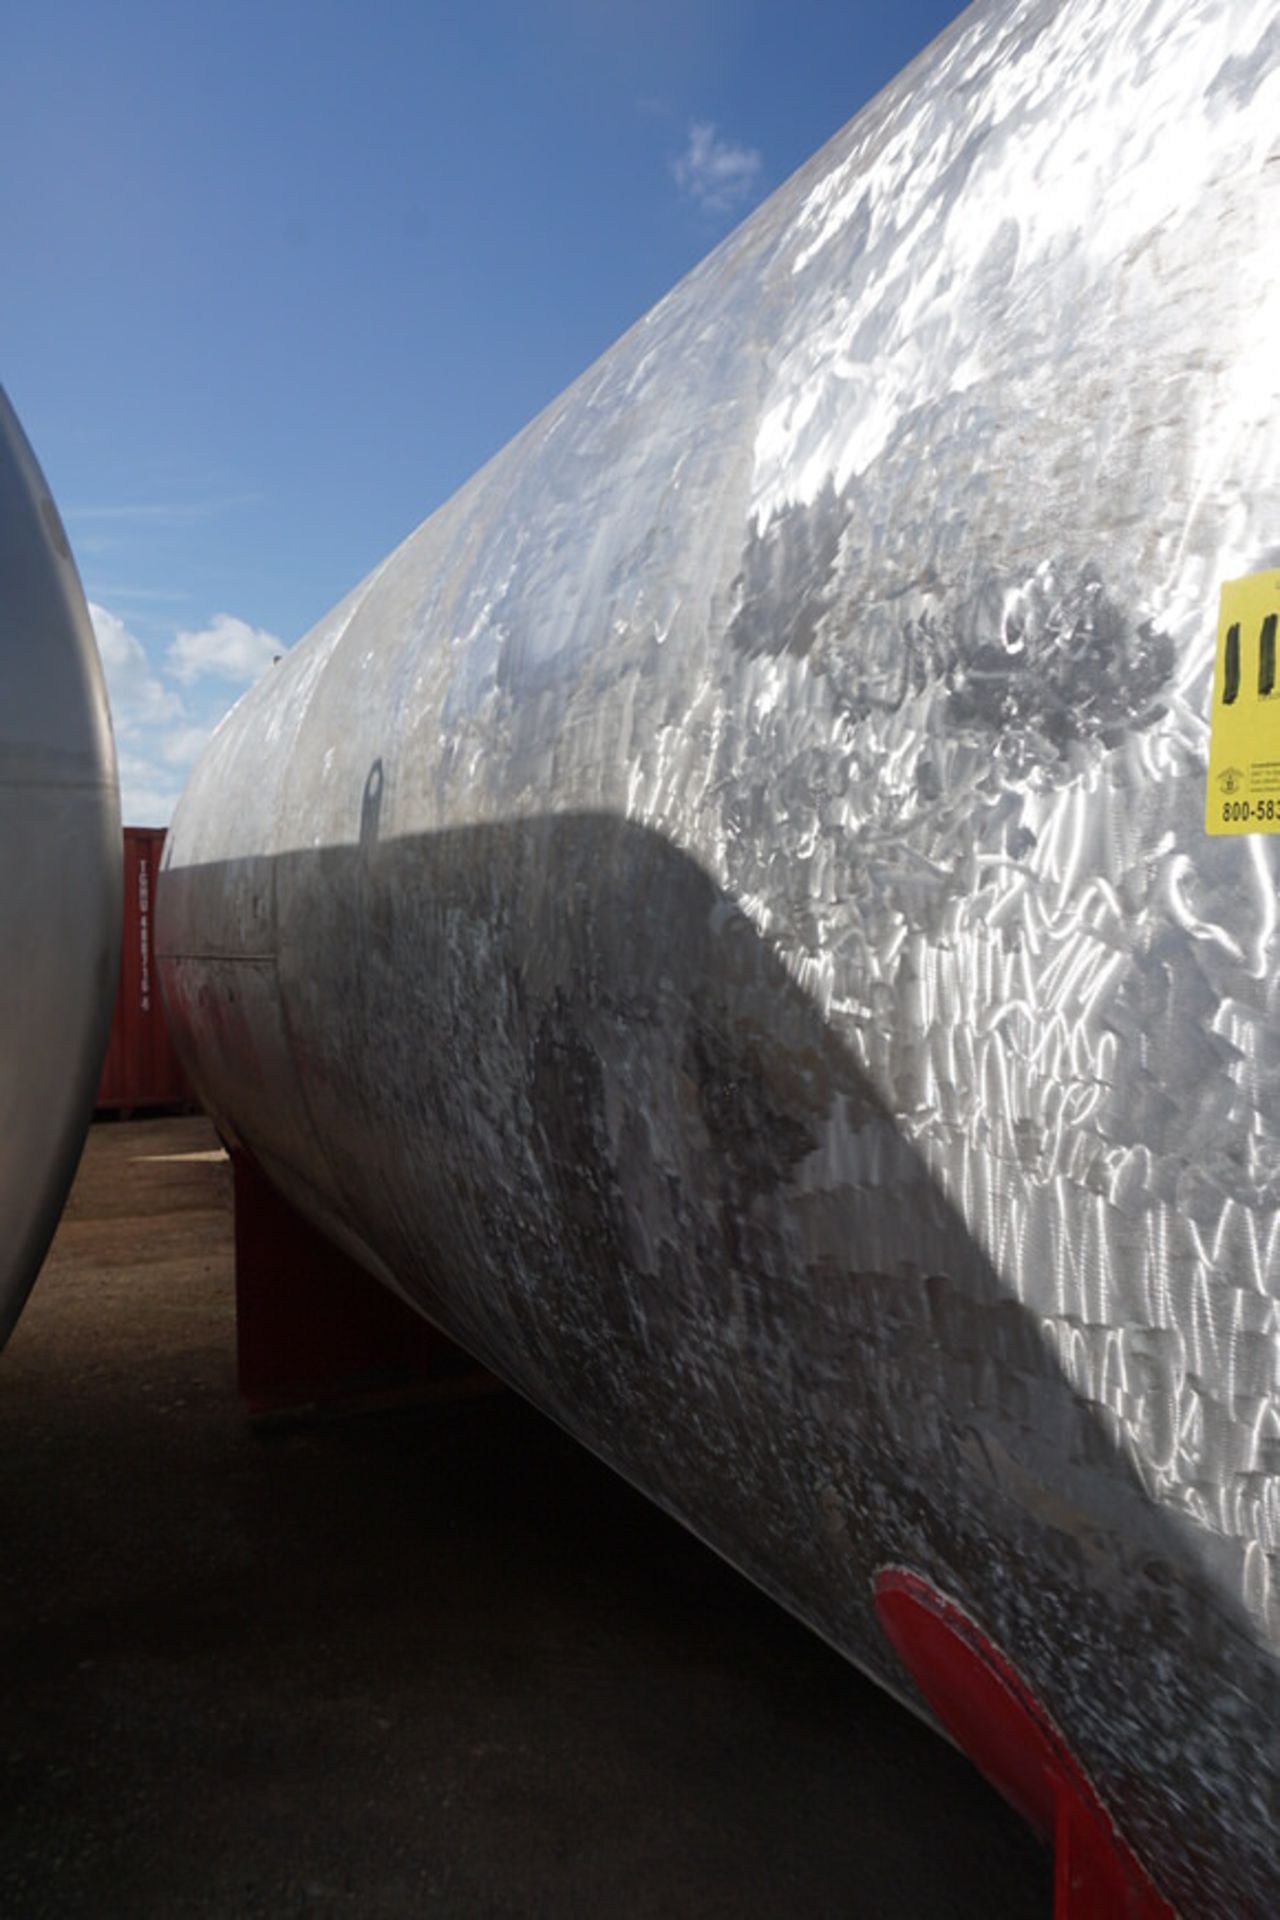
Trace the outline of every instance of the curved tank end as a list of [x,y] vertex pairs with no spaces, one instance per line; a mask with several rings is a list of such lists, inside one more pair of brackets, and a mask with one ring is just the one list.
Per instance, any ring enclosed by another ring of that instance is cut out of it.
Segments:
[[106,1046],[119,962],[122,872],[120,814],[114,750],[105,686],[84,596],[57,509],[8,399],[0,388],[0,870],[0,1003],[4,1009],[0,1083],[0,1345],[12,1330],[47,1249],[83,1146]]

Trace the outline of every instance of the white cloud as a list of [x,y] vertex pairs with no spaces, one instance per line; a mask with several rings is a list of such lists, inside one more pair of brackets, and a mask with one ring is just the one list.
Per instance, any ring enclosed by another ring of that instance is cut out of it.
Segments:
[[233,616],[219,613],[204,630],[179,632],[160,657],[158,645],[149,650],[120,616],[91,601],[89,607],[106,679],[116,741],[123,816],[127,825],[167,825],[190,767],[241,687],[264,670],[284,647],[276,637]]
[[225,680],[237,685],[247,685],[258,677],[286,649],[282,640],[267,631],[253,628],[240,618],[219,612],[208,626],[197,631],[181,630],[168,648],[166,659],[167,670],[184,685],[206,677]]
[[170,766],[182,768],[189,767],[198,756],[209,738],[212,730],[210,726],[195,725],[181,728],[164,736],[160,744],[163,760]]
[[157,787],[137,783],[133,784],[121,780],[122,823],[126,825],[159,828],[168,828],[181,795],[181,786]]
[[688,144],[684,152],[672,165],[673,176],[678,186],[706,214],[723,214],[745,201],[755,188],[762,169],[762,158],[756,150],[733,145],[717,135],[714,124],[698,121],[690,126]]
[[123,819],[126,824],[140,826],[167,826],[180,794],[181,777],[154,763],[144,743],[140,750],[118,750],[118,765]]
[[203,520],[216,515],[256,504],[260,498],[259,494],[248,493],[224,497],[182,501],[171,498],[159,501],[68,506],[64,518],[69,522],[78,524],[87,521],[124,522],[154,522],[178,525]]
[[90,601],[89,610],[104,669],[114,726],[118,736],[127,737],[142,727],[165,723],[183,715],[180,696],[153,673],[143,645],[118,616]]

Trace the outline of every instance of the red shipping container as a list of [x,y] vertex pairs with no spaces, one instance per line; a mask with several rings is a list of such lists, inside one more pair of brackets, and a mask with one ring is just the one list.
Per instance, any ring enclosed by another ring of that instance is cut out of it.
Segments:
[[124,828],[124,895],[122,960],[107,1056],[96,1105],[129,1113],[140,1108],[192,1104],[192,1096],[169,1036],[154,962],[153,939],[155,893],[165,838],[165,829]]

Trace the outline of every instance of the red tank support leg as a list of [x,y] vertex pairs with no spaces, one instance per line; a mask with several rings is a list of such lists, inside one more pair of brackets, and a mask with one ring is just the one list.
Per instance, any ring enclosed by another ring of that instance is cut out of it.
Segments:
[[325,1238],[272,1187],[248,1152],[233,1150],[238,1374],[240,1390],[254,1416],[357,1411],[411,1400],[448,1398],[496,1385],[490,1374]]
[[875,1579],[875,1604],[880,1623],[926,1701],[960,1747],[1004,1797],[1055,1849],[1055,1920],[1175,1920],[1175,1915],[1119,1832],[1063,1738],[1020,1675],[962,1609],[913,1572],[887,1567]]

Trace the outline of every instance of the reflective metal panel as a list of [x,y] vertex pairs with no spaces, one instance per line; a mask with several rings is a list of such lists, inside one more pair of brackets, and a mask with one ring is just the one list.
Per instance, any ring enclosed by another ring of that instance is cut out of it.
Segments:
[[0,1345],[12,1330],[59,1217],[82,1148],[105,1050],[120,950],[121,844],[116,768],[104,682],[87,610],[61,520],[15,415],[0,390],[0,1009]]
[[1004,0],[978,5],[399,550],[250,695],[214,738],[177,814],[162,905],[163,976],[193,1076],[297,1205],[889,1687],[905,1684],[870,1610],[875,1570],[902,1565],[951,1596],[1025,1675],[1165,1892],[1189,1915],[1277,1911],[1280,1593],[1280,1108],[1275,841],[1204,834],[1207,730],[1219,583],[1280,564],[1279,43],[1271,0]]

